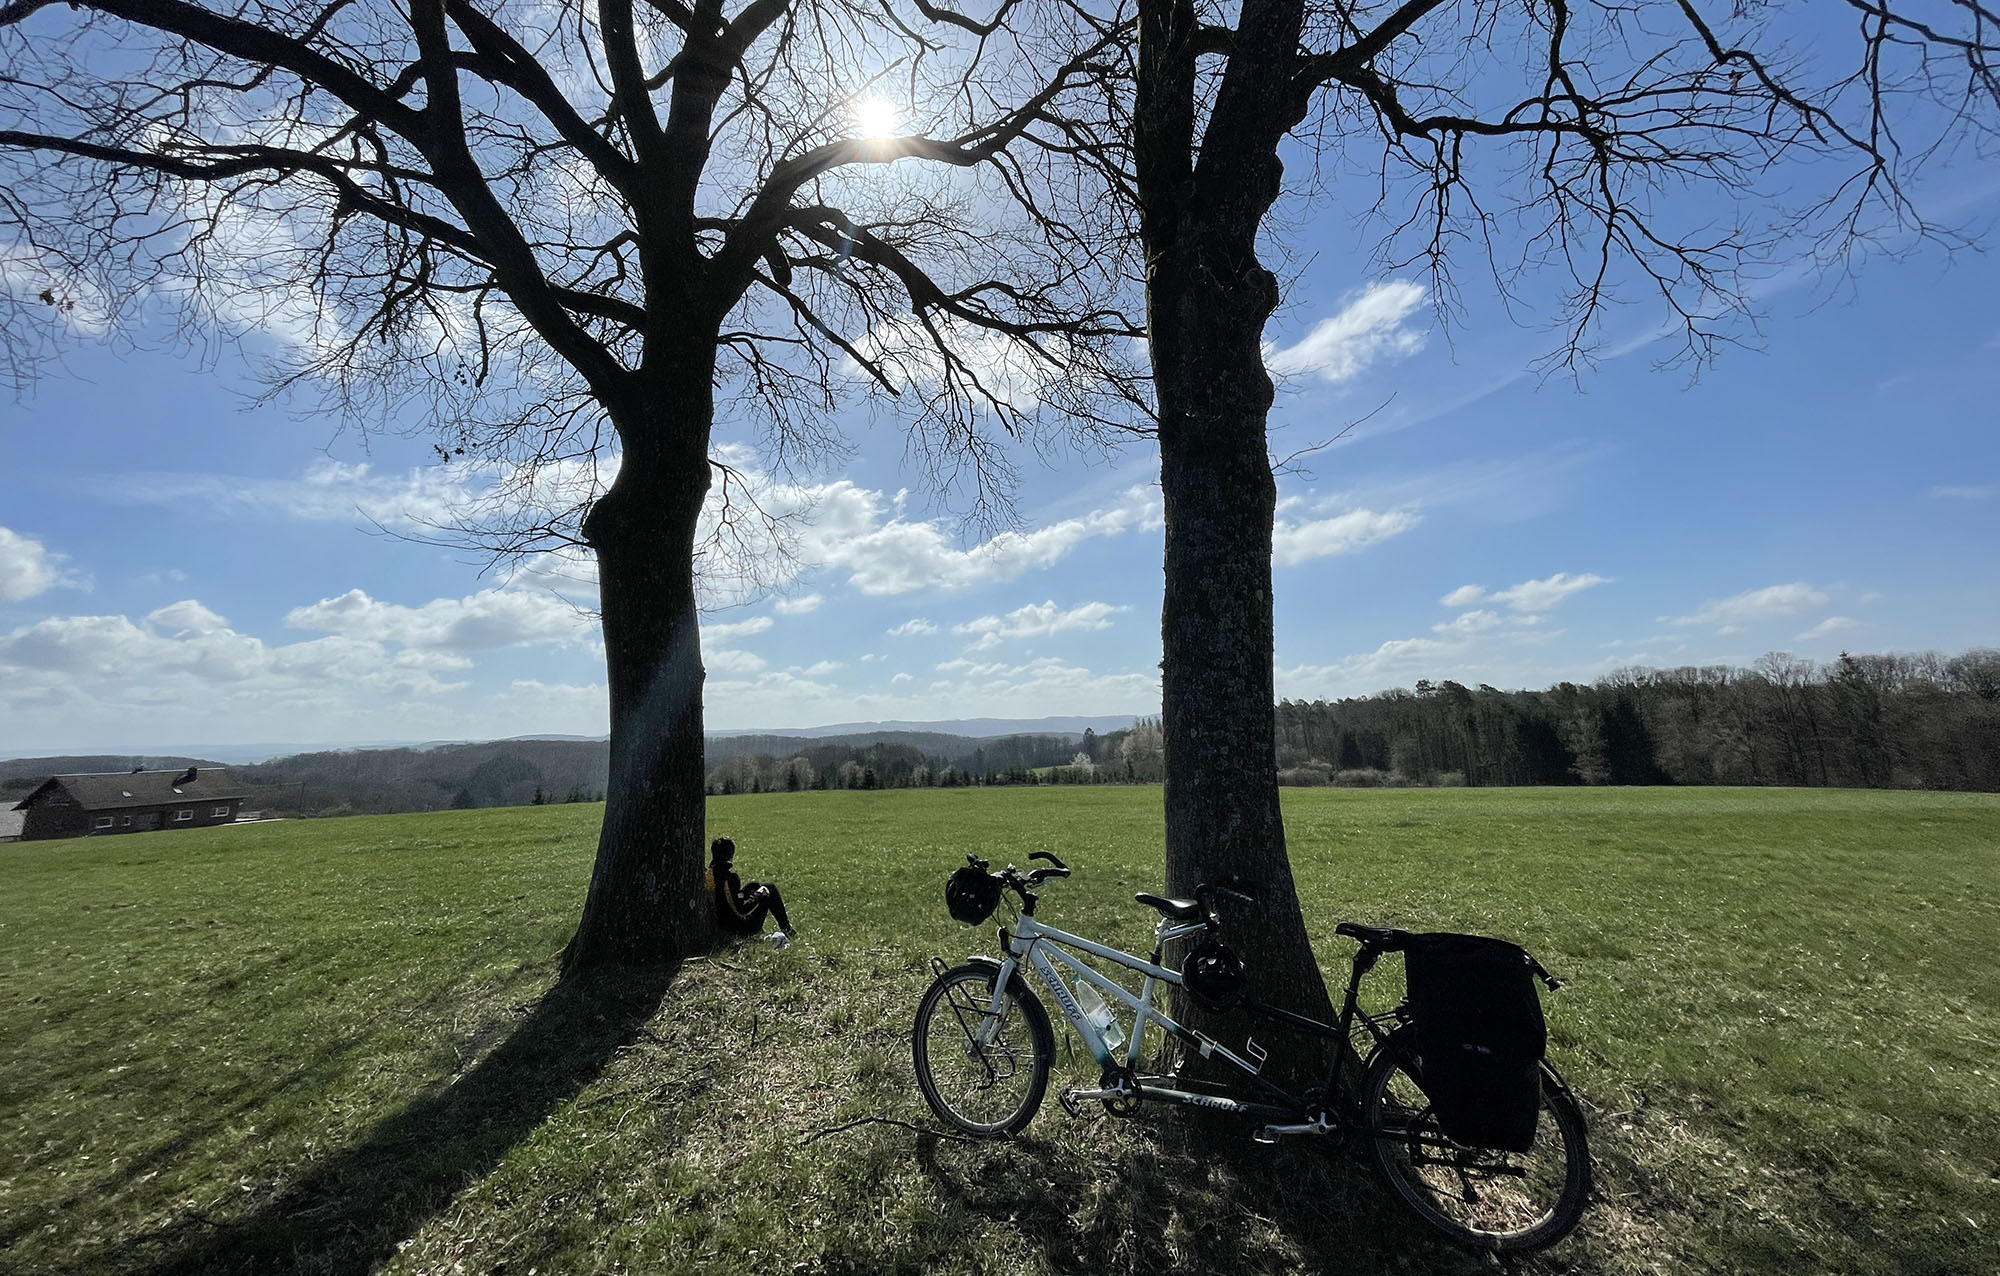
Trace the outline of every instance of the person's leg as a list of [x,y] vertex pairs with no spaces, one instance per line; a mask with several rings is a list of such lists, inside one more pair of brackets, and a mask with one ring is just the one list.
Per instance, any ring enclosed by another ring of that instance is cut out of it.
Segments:
[[793,927],[789,920],[777,886],[773,884],[766,884],[764,888],[767,893],[765,899],[761,903],[767,905],[770,913],[776,922],[778,929],[788,933],[793,933]]

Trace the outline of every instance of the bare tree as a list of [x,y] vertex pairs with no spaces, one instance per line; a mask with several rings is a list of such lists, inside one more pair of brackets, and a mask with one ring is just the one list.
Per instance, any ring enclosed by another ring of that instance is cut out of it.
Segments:
[[[1751,267],[1803,251],[1832,266],[1870,236],[1936,234],[1908,193],[1919,168],[1959,141],[1990,154],[1999,96],[2000,12],[1977,0],[1845,0],[1856,25],[1845,65],[1824,71],[1817,52],[1786,44],[1784,5],[1683,0],[1141,0],[1133,139],[1166,519],[1163,679],[1168,890],[1236,871],[1271,883],[1271,907],[1241,926],[1274,1001],[1308,1011],[1329,1008],[1293,891],[1275,781],[1271,554],[1275,488],[1265,429],[1274,390],[1260,348],[1280,287],[1259,253],[1269,214],[1286,189],[1281,151],[1292,138],[1328,164],[1326,191],[1355,215],[1382,219],[1384,263],[1428,267],[1435,301],[1450,308],[1454,266],[1467,257],[1490,266],[1502,294],[1527,302],[1553,278],[1562,284],[1557,365],[1589,361],[1606,308],[1632,289],[1663,302],[1690,358],[1707,356],[1745,308]],[[1774,172],[1809,185],[1809,197],[1789,204]],[[1731,201],[1729,218],[1714,217],[1713,200]]]
[[1103,217],[1086,172],[1119,152],[1119,121],[1101,86],[1122,59],[1123,27],[1078,5],[1006,0],[987,18],[918,0],[606,0],[573,4],[515,0],[76,0],[4,0],[0,18],[0,224],[9,228],[6,304],[10,372],[30,374],[55,310],[134,318],[165,308],[196,331],[278,334],[277,381],[364,425],[421,410],[441,430],[440,451],[481,457],[496,473],[495,501],[469,527],[506,551],[578,543],[594,557],[609,687],[612,771],[590,896],[564,966],[672,958],[708,943],[713,925],[702,898],[703,720],[695,570],[711,491],[718,387],[762,421],[770,455],[783,466],[834,446],[830,413],[854,376],[910,411],[912,453],[976,509],[1006,495],[1005,440],[1053,419],[1083,433],[1117,424],[1134,401],[1123,352],[1135,330],[1110,303],[1128,286],[1119,259],[1072,228]]

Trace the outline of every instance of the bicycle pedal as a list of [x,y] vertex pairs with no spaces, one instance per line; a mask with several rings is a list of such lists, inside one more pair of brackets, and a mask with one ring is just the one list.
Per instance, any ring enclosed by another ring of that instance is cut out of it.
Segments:
[[1269,1126],[1260,1126],[1252,1132],[1251,1137],[1253,1142],[1263,1145],[1275,1145],[1278,1141],[1277,1136]]
[[1058,1094],[1059,1104],[1067,1114],[1073,1118],[1081,1118],[1082,1114],[1080,1103],[1076,1098],[1074,1088],[1066,1088]]

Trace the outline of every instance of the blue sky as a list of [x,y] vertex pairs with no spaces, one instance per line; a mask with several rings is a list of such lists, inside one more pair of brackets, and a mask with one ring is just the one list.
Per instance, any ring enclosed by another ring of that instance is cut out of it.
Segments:
[[[1420,276],[1372,269],[1338,206],[1321,206],[1293,233],[1285,307],[1271,325],[1269,362],[1282,376],[1271,450],[1283,457],[1367,420],[1283,474],[1276,573],[1279,694],[1326,699],[1445,678],[1510,688],[1589,680],[1624,665],[1745,664],[1774,649],[1826,661],[1842,650],[1958,649],[2000,643],[2000,587],[1992,563],[2000,512],[2000,259],[1926,249],[1869,260],[1852,282],[1793,274],[1761,290],[1761,330],[1698,377],[1654,365],[1672,346],[1647,340],[1661,316],[1639,304],[1613,314],[1607,359],[1574,381],[1529,370],[1560,339],[1471,292],[1449,331],[1440,327]],[[426,439],[359,435],[246,401],[253,382],[233,348],[202,358],[160,340],[137,352],[72,332],[65,365],[0,407],[0,755],[270,741],[310,744],[604,733],[607,719],[588,565],[544,559],[495,568],[473,554],[394,536],[447,513],[477,477],[439,467]],[[1111,457],[1023,456],[1017,528],[996,537],[961,531],[903,467],[899,431],[855,417],[850,461],[805,483],[779,484],[725,420],[722,447],[775,507],[809,511],[770,590],[705,616],[710,728],[802,727],[848,721],[1157,712],[1161,549],[1156,454],[1140,442]],[[2000,214],[2000,189],[1987,170],[1944,174],[1926,197],[1976,226]]]

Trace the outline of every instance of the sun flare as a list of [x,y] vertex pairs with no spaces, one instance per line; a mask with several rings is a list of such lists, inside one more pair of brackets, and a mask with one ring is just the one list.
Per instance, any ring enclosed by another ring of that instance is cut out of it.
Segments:
[[894,103],[882,98],[868,98],[856,104],[853,110],[855,128],[860,137],[868,139],[881,139],[896,136],[900,123],[900,113]]

